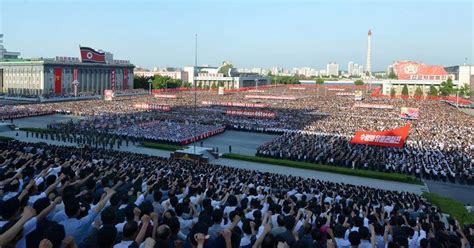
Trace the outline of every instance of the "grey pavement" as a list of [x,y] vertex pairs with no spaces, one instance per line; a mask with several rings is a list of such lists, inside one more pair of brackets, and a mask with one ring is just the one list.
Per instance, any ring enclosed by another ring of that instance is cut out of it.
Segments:
[[439,181],[425,180],[425,183],[428,187],[430,192],[433,192],[459,201],[465,204],[470,203],[468,204],[474,205],[474,186],[463,185],[459,184],[447,183]]
[[245,161],[241,161],[221,158],[217,160],[212,161],[212,163],[232,167],[245,169],[258,170],[258,171],[275,173],[287,175],[298,176],[304,178],[308,178],[341,183],[368,186],[387,190],[404,191],[420,194],[428,189],[422,185],[417,185],[374,179],[338,174],[302,169],[258,163]]
[[472,116],[474,116],[474,109],[464,108],[459,108],[459,110],[463,112]]
[[[36,128],[47,128],[47,125],[52,122],[66,121],[71,120],[78,120],[83,118],[83,117],[71,115],[64,115],[56,114],[54,115],[49,115],[32,117],[16,119],[13,120],[13,124],[21,128],[25,127]],[[6,124],[11,122],[9,120],[5,120]]]
[[[232,148],[232,153],[235,153],[245,155],[255,155],[258,147],[264,143],[268,142],[272,140],[278,136],[278,135],[259,133],[248,132],[228,130],[223,133],[209,138],[202,141],[203,143],[203,147],[215,148],[216,147],[219,149],[219,153],[229,153],[229,146],[233,147]],[[194,143],[198,146],[200,146],[201,141],[199,141]]]

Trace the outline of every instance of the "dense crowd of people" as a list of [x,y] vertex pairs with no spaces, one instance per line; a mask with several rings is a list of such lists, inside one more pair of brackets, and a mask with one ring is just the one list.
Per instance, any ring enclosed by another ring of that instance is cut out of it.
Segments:
[[421,178],[436,180],[474,184],[474,170],[472,170],[472,155],[474,151],[470,148],[463,149],[462,147],[448,146],[433,142],[409,142],[402,148],[395,148],[350,144],[350,138],[345,136],[339,136],[324,134],[316,134],[304,131],[298,132],[288,132],[258,148],[257,155],[261,156],[286,159],[323,164],[341,166],[349,168],[370,169],[389,173],[393,172],[411,175]]
[[112,134],[127,137],[136,137],[134,138],[142,137],[150,141],[158,141],[170,143],[175,143],[184,145],[192,143],[196,141],[204,139],[220,133],[224,132],[224,126],[207,125],[190,123],[182,123],[158,121],[140,123],[139,125],[133,125],[122,128],[119,128],[109,133]]
[[247,170],[183,160],[175,160],[138,154],[99,149],[56,146],[11,141],[0,143],[0,247],[228,247],[452,247],[474,247],[474,225],[470,223],[460,223],[453,219],[444,217],[441,210],[416,194],[383,190],[362,186],[327,182],[284,175]]
[[[203,127],[223,127],[230,129],[274,133],[284,135],[259,148],[258,155],[317,162],[322,161],[338,166],[355,167],[418,175],[425,178],[472,183],[474,142],[474,118],[460,111],[453,111],[453,107],[443,102],[376,98],[368,96],[359,105],[353,96],[356,90],[366,90],[347,87],[314,87],[301,85],[297,88],[283,86],[266,88],[260,92],[237,92],[220,96],[214,92],[198,91],[196,103],[192,91],[160,93],[171,97],[136,96],[132,97],[117,97],[113,101],[93,100],[85,101],[29,105],[18,109],[16,113],[41,113],[41,111],[57,111],[63,113],[85,116],[85,120],[72,123],[54,123],[50,126],[61,132],[70,132],[90,135],[94,133],[126,135],[142,138],[154,136],[162,141],[177,140],[193,135],[194,126],[181,132],[168,132],[161,130],[159,126],[138,127],[137,123],[153,121],[160,123],[177,123],[168,127],[174,130],[178,126],[182,128],[196,122]],[[406,147],[396,149],[347,144],[356,131],[376,131],[389,130],[404,126],[408,122],[412,123]],[[276,118],[260,118],[226,115],[225,111],[230,108],[237,109],[260,109],[276,113]],[[407,120],[400,118],[400,107],[411,107],[420,109],[420,117],[416,120]],[[135,105],[144,103],[149,104],[165,104],[171,107],[171,112],[136,109]],[[284,100],[246,99],[247,94],[257,95],[290,96],[296,100]],[[260,104],[263,108],[211,106],[205,102],[224,102],[242,106],[246,104]]]

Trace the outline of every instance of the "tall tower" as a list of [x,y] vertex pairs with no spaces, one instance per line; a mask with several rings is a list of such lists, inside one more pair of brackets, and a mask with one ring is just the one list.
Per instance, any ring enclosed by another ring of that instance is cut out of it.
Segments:
[[370,29],[369,29],[368,33],[367,48],[367,53],[366,70],[367,76],[371,77],[371,64],[372,66],[371,58],[371,37],[372,33]]

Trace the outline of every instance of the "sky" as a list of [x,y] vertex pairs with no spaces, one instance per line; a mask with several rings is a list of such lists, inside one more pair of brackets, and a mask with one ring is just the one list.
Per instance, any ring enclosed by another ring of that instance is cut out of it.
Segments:
[[323,69],[328,62],[338,62],[341,70],[347,70],[347,62],[352,61],[365,66],[368,30],[372,29],[372,66],[374,71],[385,70],[394,60],[411,60],[446,66],[472,62],[474,57],[473,26],[474,5],[472,1],[363,1],[247,0],[171,0],[165,1],[125,0],[82,0],[0,0],[0,33],[4,34],[4,45],[8,50],[21,52],[24,58],[36,57],[79,56],[78,45],[88,46],[112,52],[115,59],[126,59],[138,66],[147,68],[160,67],[181,67],[194,64],[195,33],[198,35],[198,64],[207,64],[217,66],[224,61],[229,61],[239,68],[261,67],[266,68],[277,66],[286,68],[307,67]]

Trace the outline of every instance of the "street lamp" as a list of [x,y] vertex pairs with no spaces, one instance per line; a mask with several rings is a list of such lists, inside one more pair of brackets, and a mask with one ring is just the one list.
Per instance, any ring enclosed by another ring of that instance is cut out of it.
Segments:
[[152,82],[153,82],[151,78],[147,81],[149,84],[149,93],[151,96],[152,92]]
[[255,78],[255,88],[257,91],[258,87],[258,82],[259,82],[258,78]]

